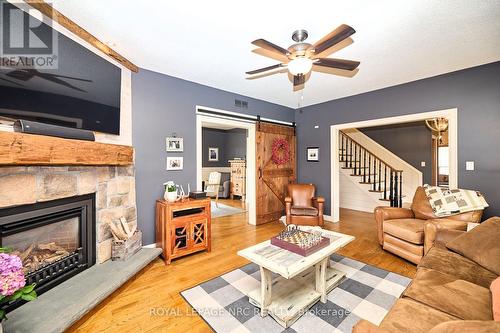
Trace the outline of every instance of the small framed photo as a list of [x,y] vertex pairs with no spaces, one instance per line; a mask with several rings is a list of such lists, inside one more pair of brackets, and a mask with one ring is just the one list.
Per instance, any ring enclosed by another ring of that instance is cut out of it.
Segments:
[[307,161],[310,162],[319,162],[319,147],[307,147]]
[[209,147],[208,150],[208,161],[219,161],[219,148],[213,147]]
[[167,157],[167,161],[166,170],[171,171],[183,170],[183,157]]
[[173,137],[167,137],[166,140],[166,151],[169,152],[183,152],[183,138]]

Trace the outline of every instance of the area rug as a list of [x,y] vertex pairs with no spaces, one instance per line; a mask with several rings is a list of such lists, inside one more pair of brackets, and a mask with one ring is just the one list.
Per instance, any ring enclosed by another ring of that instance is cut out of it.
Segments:
[[260,317],[259,309],[250,304],[246,295],[248,291],[260,287],[260,274],[259,267],[252,263],[189,289],[180,293],[184,298],[207,323],[217,333],[242,332],[264,332],[268,333],[289,332],[341,332],[350,333],[354,324],[361,319],[366,319],[375,324],[379,324],[409,283],[411,279],[335,254],[331,257],[332,267],[346,273],[346,278],[328,294],[328,299],[326,304],[318,302],[289,328],[285,329],[281,326],[270,316]]
[[211,218],[215,218],[237,214],[245,212],[246,210],[219,203],[218,204],[219,207],[217,207],[214,201],[211,201]]

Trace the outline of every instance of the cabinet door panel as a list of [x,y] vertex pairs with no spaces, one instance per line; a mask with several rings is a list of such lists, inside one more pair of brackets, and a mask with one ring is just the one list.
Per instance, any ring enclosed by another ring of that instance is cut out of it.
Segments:
[[195,247],[206,247],[207,245],[207,221],[208,220],[204,219],[203,220],[199,220],[191,222],[192,228],[192,246]]
[[171,242],[172,250],[172,254],[176,254],[180,251],[188,249],[189,245],[189,230],[188,225],[175,225],[173,232],[172,243]]

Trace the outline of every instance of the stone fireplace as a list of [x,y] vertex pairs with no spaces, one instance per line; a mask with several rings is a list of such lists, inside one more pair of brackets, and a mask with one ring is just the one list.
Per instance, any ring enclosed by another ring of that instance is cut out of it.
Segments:
[[[95,216],[90,227],[95,229],[94,253],[97,263],[102,263],[110,258],[112,237],[107,223],[114,221],[124,217],[130,225],[136,224],[135,183],[134,170],[133,166],[27,166],[25,167],[0,167],[0,213],[3,217],[7,211],[24,207],[36,208],[38,204],[44,206],[61,199],[66,200],[85,195],[95,196]],[[56,238],[59,243],[51,246],[62,255],[64,250],[69,253],[76,248],[81,247],[74,232],[80,223],[73,217],[65,220],[51,230],[46,231],[44,236],[37,235],[43,247],[50,247]],[[6,240],[12,243],[12,239],[2,237],[2,246]]]

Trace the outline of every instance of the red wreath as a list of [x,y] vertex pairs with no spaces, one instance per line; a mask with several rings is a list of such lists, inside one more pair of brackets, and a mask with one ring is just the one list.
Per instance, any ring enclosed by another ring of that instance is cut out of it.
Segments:
[[272,159],[274,163],[278,165],[282,165],[288,163],[290,155],[290,149],[288,141],[282,138],[278,138],[273,141],[272,148]]

